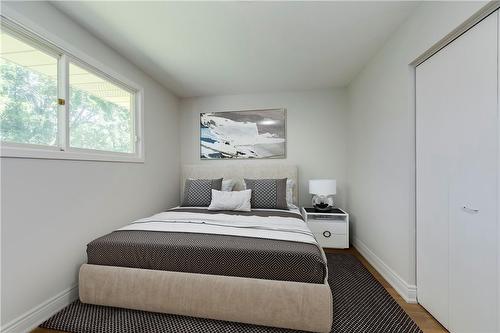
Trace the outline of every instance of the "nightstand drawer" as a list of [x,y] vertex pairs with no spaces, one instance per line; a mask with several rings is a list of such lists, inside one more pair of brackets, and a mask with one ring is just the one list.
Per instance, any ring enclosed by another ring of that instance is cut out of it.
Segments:
[[322,231],[324,232],[314,232],[314,235],[317,241],[322,248],[348,248],[349,246],[348,247],[347,235],[343,234],[334,234],[327,230]]
[[324,231],[328,231],[333,234],[347,234],[347,223],[343,222],[325,221],[315,221],[313,220],[308,222],[309,227],[313,233],[323,233]]

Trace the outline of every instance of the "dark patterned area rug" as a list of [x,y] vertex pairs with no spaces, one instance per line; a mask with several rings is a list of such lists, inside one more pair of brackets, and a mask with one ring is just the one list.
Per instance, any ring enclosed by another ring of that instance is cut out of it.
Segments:
[[[405,333],[413,333],[422,332],[419,328],[364,266],[352,254],[328,254],[329,281],[333,294],[334,309],[332,333],[356,332]],[[181,316],[115,308],[83,304],[76,301],[43,323],[41,327],[57,330],[79,333],[197,333],[213,332],[234,333],[291,333],[296,331],[259,326]]]

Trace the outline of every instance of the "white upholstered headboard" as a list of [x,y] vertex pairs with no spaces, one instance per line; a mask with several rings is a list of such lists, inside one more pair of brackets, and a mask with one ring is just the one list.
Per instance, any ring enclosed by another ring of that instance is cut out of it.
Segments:
[[256,179],[261,179],[284,178],[293,179],[295,183],[293,191],[293,200],[294,204],[298,205],[298,172],[297,167],[293,165],[273,163],[259,164],[254,162],[250,163],[233,163],[221,165],[216,165],[214,162],[209,165],[185,165],[182,167],[181,180],[181,198],[183,198],[184,185],[187,178],[198,179],[210,179],[219,178],[232,179],[236,181],[235,190],[243,190],[243,178]]

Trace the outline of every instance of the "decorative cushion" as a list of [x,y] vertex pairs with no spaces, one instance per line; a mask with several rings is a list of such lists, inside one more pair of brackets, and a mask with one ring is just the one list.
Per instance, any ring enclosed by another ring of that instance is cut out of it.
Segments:
[[210,205],[212,198],[212,189],[221,190],[222,184],[222,178],[217,179],[186,179],[185,183],[183,203],[182,204],[183,207],[207,207]]
[[286,186],[286,198],[287,204],[289,209],[298,209],[298,208],[293,202],[293,189],[295,185],[295,181],[292,179],[287,179]]
[[222,184],[222,186],[221,190],[224,191],[232,191],[234,187],[235,183],[232,179],[223,179]]
[[251,204],[252,208],[277,209],[283,209],[287,210],[288,208],[286,197],[286,189],[287,177],[282,179],[246,179],[244,180],[246,188],[252,190],[251,195]]
[[220,210],[243,211],[251,211],[251,190],[247,190],[239,191],[222,191],[212,190],[212,200],[208,210]]

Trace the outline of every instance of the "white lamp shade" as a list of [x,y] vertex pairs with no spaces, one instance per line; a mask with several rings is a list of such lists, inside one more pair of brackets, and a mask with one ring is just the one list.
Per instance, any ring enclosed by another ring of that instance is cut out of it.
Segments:
[[332,179],[317,179],[313,180],[309,180],[309,193],[311,194],[327,196],[330,195],[335,195],[336,193],[336,180]]

